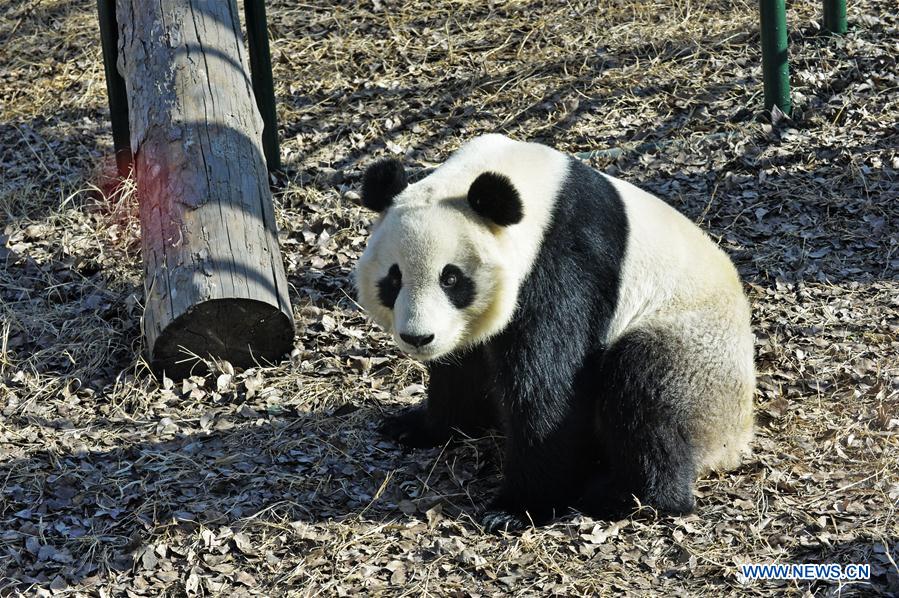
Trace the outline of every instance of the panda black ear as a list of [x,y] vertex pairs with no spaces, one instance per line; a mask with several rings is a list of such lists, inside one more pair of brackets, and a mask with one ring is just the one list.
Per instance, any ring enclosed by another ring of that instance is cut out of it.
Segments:
[[508,177],[494,172],[486,172],[477,177],[470,187],[468,194],[468,202],[472,209],[481,216],[500,226],[507,226],[519,223],[523,217],[523,206],[518,192]]
[[368,167],[364,175],[361,198],[363,206],[376,212],[382,212],[390,206],[395,196],[404,190],[408,184],[404,167],[397,159],[387,158],[378,161]]

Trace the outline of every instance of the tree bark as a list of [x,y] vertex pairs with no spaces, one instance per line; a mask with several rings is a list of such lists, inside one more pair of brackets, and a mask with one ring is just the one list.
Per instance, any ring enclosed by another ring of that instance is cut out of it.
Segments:
[[197,361],[190,356],[223,358],[240,367],[277,360],[292,347],[293,324],[261,142],[263,124],[253,96],[235,0],[118,0],[119,46],[118,69],[125,79],[128,95],[129,121],[142,233],[146,302],[143,327],[153,369],[176,378],[187,374]]

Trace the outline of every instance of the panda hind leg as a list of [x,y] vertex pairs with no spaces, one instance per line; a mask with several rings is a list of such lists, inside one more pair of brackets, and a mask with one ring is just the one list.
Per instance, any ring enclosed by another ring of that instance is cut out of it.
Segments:
[[600,391],[598,406],[599,436],[601,460],[599,471],[591,481],[579,506],[583,512],[598,518],[617,519],[627,515],[635,509],[634,499],[660,513],[675,515],[689,514],[695,507],[693,488],[697,475],[697,452],[689,433],[693,388],[684,382],[689,373],[683,367],[686,363],[678,351],[683,349],[672,334],[661,329],[646,328],[627,333],[619,339],[599,358],[600,364],[596,371],[596,384]]

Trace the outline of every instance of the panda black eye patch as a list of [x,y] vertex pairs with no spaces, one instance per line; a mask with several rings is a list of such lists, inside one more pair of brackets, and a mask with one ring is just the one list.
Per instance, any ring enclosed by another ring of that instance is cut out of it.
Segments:
[[378,282],[378,292],[379,298],[383,305],[391,309],[393,309],[402,285],[402,276],[398,264],[393,264],[388,271],[387,275]]
[[475,297],[475,288],[474,281],[469,277],[465,275],[459,267],[452,264],[448,264],[444,268],[440,276],[440,284],[452,304],[458,309],[463,309],[471,304]]

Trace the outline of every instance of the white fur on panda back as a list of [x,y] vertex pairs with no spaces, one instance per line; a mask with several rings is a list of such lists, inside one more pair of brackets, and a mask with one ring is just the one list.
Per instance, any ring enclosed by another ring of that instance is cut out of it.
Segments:
[[621,268],[620,294],[616,310],[609,328],[608,341],[612,342],[624,333],[648,319],[721,305],[723,313],[736,311],[748,321],[748,308],[738,275],[731,261],[700,228],[676,210],[655,196],[625,181],[604,175],[615,188],[623,202],[630,228],[624,262]]
[[746,451],[753,434],[752,400],[755,383],[753,335],[750,326],[750,309],[736,270],[731,261],[700,228],[660,199],[624,181],[608,177],[624,202],[630,228],[621,276],[619,299],[608,333],[609,345],[630,331],[654,328],[676,333],[679,338],[679,351],[688,351],[684,357],[698,364],[686,363],[691,375],[676,377],[685,397],[699,398],[700,402],[694,405],[696,427],[690,432],[697,447],[697,466],[700,472],[731,469],[737,465]]

